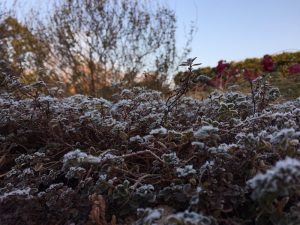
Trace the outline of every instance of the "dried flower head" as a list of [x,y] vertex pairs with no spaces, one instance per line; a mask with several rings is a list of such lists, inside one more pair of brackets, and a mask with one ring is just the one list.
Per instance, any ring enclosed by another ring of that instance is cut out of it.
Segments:
[[189,58],[184,62],[179,65],[180,66],[189,66],[189,67],[201,65],[201,63],[199,63],[193,64],[193,63],[197,57],[193,57],[195,58]]

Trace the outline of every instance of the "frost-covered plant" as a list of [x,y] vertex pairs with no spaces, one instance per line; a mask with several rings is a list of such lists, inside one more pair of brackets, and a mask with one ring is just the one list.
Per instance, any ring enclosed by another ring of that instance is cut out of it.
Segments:
[[210,125],[208,126],[204,126],[200,128],[195,132],[194,133],[194,137],[198,140],[205,140],[205,139],[210,137],[212,135],[218,131],[218,128],[214,127]]
[[80,167],[70,167],[68,171],[65,176],[65,177],[69,179],[73,178],[78,179],[82,178],[86,172],[86,171],[84,168]]
[[285,128],[278,131],[274,132],[274,134],[272,134],[272,137],[270,141],[271,143],[276,144],[283,145],[287,147],[288,144],[290,144],[290,142],[295,143],[296,146],[297,144],[297,142],[300,138],[300,132],[296,132],[294,128]]
[[217,225],[217,223],[213,218],[205,216],[204,215],[200,213],[192,212],[184,211],[186,212],[181,212],[168,216],[167,221],[168,224],[173,225]]
[[157,128],[150,131],[150,135],[166,135],[167,133],[167,129],[163,127],[159,127],[161,128]]
[[280,95],[279,89],[273,87],[269,84],[268,80],[272,74],[271,71],[265,70],[266,73],[259,75],[257,71],[245,69],[244,72],[244,76],[245,80],[249,82],[251,90],[251,96],[253,107],[253,115],[257,112],[262,112],[269,104],[277,99]]
[[135,225],[154,225],[156,224],[155,221],[160,219],[163,211],[163,209],[159,209],[143,208],[138,208],[137,211],[137,215],[139,218],[135,223]]
[[132,201],[135,202],[130,205],[134,206],[147,205],[148,202],[152,202],[151,203],[155,202],[156,198],[156,195],[155,190],[153,185],[149,184],[145,184],[135,189],[132,197],[133,197]]
[[135,191],[136,194],[142,197],[146,196],[153,193],[154,189],[153,185],[149,184],[145,185],[143,185],[137,188]]
[[193,169],[193,165],[186,165],[182,168],[176,168],[176,171],[178,175],[178,177],[185,177],[196,173],[196,171],[197,170]]
[[28,187],[23,189],[18,189],[8,192],[7,192],[2,195],[0,195],[0,203],[1,203],[7,200],[7,199],[16,197],[21,196],[26,198],[27,199],[32,198],[32,195],[30,195],[31,188]]
[[187,66],[188,71],[186,74],[188,75],[182,79],[181,82],[180,86],[176,88],[175,93],[168,98],[166,102],[166,106],[167,108],[165,112],[164,119],[166,119],[170,111],[177,105],[178,105],[180,98],[185,94],[186,94],[189,89],[192,82],[196,82],[197,75],[193,73],[193,67],[196,66],[201,65],[201,63],[194,63],[194,62],[197,57],[193,58],[189,58],[184,62],[179,65],[182,66]]
[[275,166],[266,171],[266,173],[257,175],[251,179],[247,182],[251,189],[253,190],[251,195],[254,200],[262,201],[265,198],[271,196],[273,200],[277,197],[289,196],[290,191],[296,191],[300,186],[300,161],[296,159],[287,158],[284,160],[278,161]]
[[129,187],[130,182],[127,180],[126,179],[123,183],[116,186],[113,192],[112,198],[119,204],[123,204],[127,202],[130,196],[130,185]]
[[102,155],[98,156],[98,157],[90,155],[78,149],[75,150],[68,153],[64,155],[63,162],[63,168],[65,168],[71,166],[78,166],[84,164],[99,164],[99,165],[103,162],[107,161],[108,160],[115,160],[119,161],[123,160],[121,158],[116,156],[109,153]]
[[[87,224],[90,217],[96,219],[104,215],[105,219],[111,219],[111,224],[125,224],[129,221],[133,223],[139,219],[134,216],[137,208],[149,208],[150,211],[160,207],[170,209],[161,219],[171,214],[179,216],[174,212],[188,212],[191,216],[180,214],[180,221],[188,221],[194,215],[204,213],[209,219],[212,214],[220,224],[246,224],[259,218],[275,216],[280,221],[294,215],[291,208],[298,207],[298,161],[300,157],[299,145],[300,119],[300,99],[271,105],[267,104],[254,115],[251,96],[243,93],[214,91],[207,99],[199,100],[189,97],[181,97],[166,117],[166,99],[158,92],[141,88],[125,89],[112,101],[80,95],[76,95],[68,97],[48,96],[40,92],[36,95],[23,95],[14,91],[0,94],[0,196],[6,196],[0,204],[0,221],[6,224],[15,224],[22,220],[24,212],[37,225],[40,221],[36,216],[41,215],[51,219],[51,223],[78,224]],[[271,166],[287,155],[295,158],[279,168]],[[94,194],[103,196],[101,203],[90,201],[88,197]],[[10,195],[19,190],[26,190],[30,188],[29,195]],[[148,219],[139,223],[168,223],[167,221],[155,220]],[[67,217],[57,222],[57,215],[62,212]],[[265,103],[274,99],[265,92]],[[260,94],[255,100],[258,106],[262,98]],[[31,88],[43,88],[41,83]],[[258,171],[267,171],[255,177]],[[246,186],[245,181],[253,177]]]
[[[190,199],[190,195],[189,197],[185,190],[185,185],[176,185],[173,183],[171,183],[171,184],[167,186],[160,189],[158,194],[158,198],[164,200],[164,202],[169,202],[169,205],[171,205],[175,207],[180,208],[181,204],[187,204]],[[190,187],[190,185],[187,186]]]
[[176,152],[171,152],[173,153],[166,153],[161,156],[162,160],[168,164],[171,165],[177,165],[179,163],[179,159],[176,154]]

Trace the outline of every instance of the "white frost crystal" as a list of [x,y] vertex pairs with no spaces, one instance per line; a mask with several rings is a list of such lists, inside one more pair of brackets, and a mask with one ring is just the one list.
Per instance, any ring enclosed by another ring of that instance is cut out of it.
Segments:
[[210,125],[206,126],[203,126],[200,128],[195,132],[194,133],[194,137],[198,140],[202,140],[207,138],[212,134],[218,131],[218,128],[214,127]]
[[167,134],[167,129],[163,127],[162,127],[160,128],[159,128],[151,130],[150,135],[162,134],[163,135]]
[[197,172],[195,171],[197,170],[193,169],[193,165],[187,165],[183,168],[176,168],[176,171],[178,175],[178,177],[185,177],[189,175],[194,174]]
[[23,196],[30,197],[30,194],[31,188],[27,187],[28,188],[21,189],[17,189],[13,191],[6,193],[5,193],[2,195],[0,195],[0,202],[1,202],[6,198],[10,196]]
[[63,162],[63,168],[64,168],[70,165],[79,165],[83,163],[86,163],[97,164],[107,160],[114,159],[119,159],[119,157],[111,154],[109,153],[102,155],[96,157],[96,156],[89,155],[86,153],[78,149],[75,150],[68,153],[64,155]]

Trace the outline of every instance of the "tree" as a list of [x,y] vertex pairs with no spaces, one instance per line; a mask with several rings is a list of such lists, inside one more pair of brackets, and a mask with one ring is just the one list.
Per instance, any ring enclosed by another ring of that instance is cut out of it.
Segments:
[[[39,34],[41,39],[47,40],[51,47],[51,53],[52,65],[59,74],[74,88],[76,92],[97,96],[101,88],[109,85],[113,82],[119,82],[121,81],[127,85],[133,84],[137,75],[147,68],[159,74],[160,80],[166,80],[169,72],[175,66],[177,54],[175,37],[176,27],[176,18],[174,12],[168,8],[145,1],[129,0],[125,1],[111,0],[61,0],[54,8],[54,10],[50,16],[46,31],[44,30]],[[184,53],[188,52],[187,48]]]
[[22,24],[15,18],[11,14],[0,14],[0,60],[7,65],[14,74],[24,79],[31,77],[30,79],[34,79],[42,76],[44,64],[44,60],[47,58],[48,52],[48,48],[46,43],[38,39],[30,30],[27,26]]

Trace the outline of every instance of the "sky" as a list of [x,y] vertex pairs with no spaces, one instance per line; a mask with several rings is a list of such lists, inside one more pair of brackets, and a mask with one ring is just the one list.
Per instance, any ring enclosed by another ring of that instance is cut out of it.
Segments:
[[205,66],[215,66],[219,60],[233,61],[242,60],[249,57],[261,57],[265,54],[277,54],[286,51],[300,51],[300,0],[159,0],[170,6],[176,13],[178,21],[178,38],[179,46],[184,44],[184,28],[186,30],[192,20],[198,30],[193,39],[191,57],[199,57],[196,59]]
[[[197,30],[192,43],[192,51],[189,57],[197,57],[198,62],[201,62],[203,66],[215,66],[219,60],[234,61],[241,60],[251,57],[261,57],[265,54],[277,54],[286,51],[300,51],[300,0],[157,0],[173,9],[177,17],[177,36],[178,50],[183,49],[190,24],[193,23]],[[19,0],[19,2],[29,4],[35,2],[46,3],[53,0]],[[3,1],[13,2],[13,0],[0,0]]]

